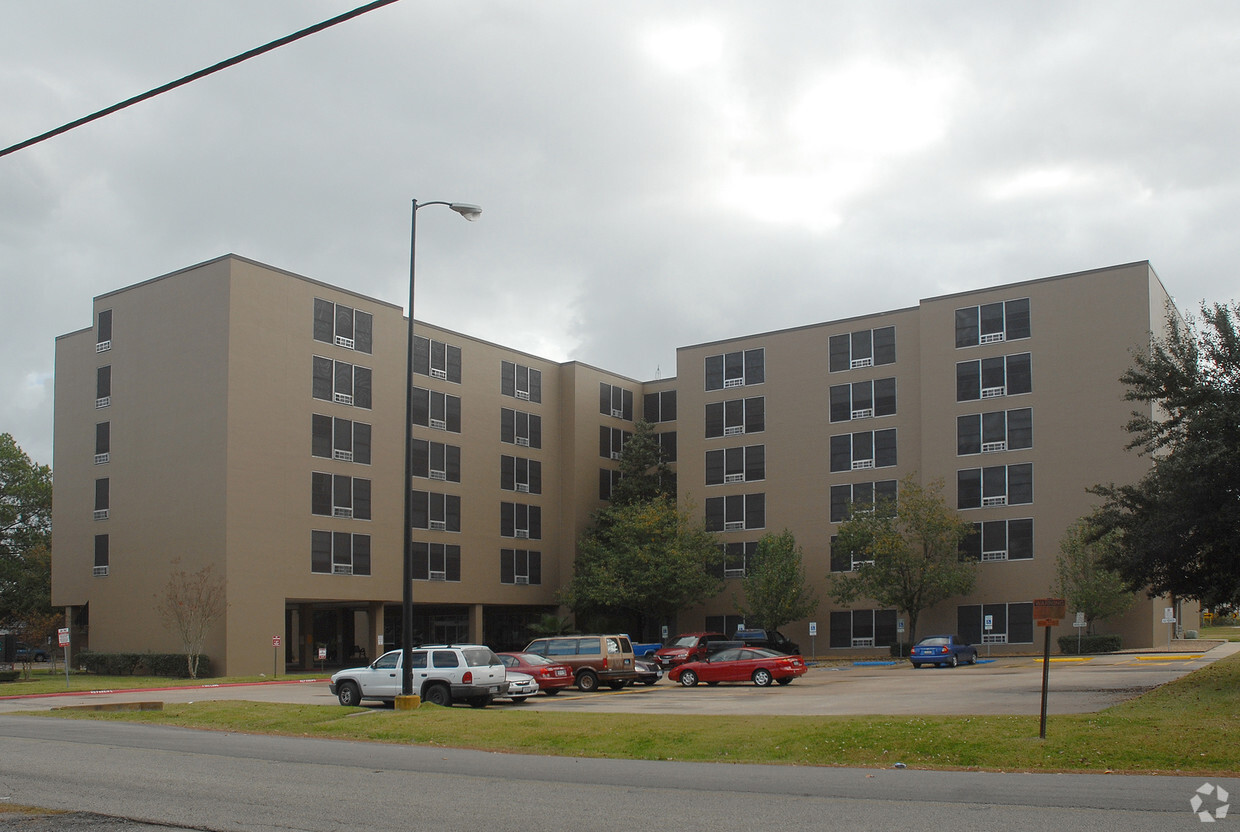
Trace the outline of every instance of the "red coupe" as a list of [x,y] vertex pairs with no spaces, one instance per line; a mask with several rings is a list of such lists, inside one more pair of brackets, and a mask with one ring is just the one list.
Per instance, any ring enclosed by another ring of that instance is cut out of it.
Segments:
[[801,656],[782,654],[770,649],[741,647],[722,650],[703,661],[696,661],[673,667],[668,674],[669,678],[687,687],[695,686],[700,681],[713,685],[723,682],[740,682],[751,681],[758,686],[769,686],[774,680],[781,685],[789,684],[795,677],[805,674],[807,668]]
[[505,652],[497,654],[506,668],[530,675],[537,681],[540,691],[549,696],[554,696],[564,688],[575,684],[574,674],[571,667],[536,654],[523,652]]

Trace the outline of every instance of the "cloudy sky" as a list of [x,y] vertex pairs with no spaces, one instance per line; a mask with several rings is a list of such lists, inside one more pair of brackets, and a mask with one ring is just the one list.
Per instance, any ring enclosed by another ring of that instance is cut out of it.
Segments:
[[[1184,311],[1239,295],[1232,269],[1240,234],[1240,2],[1215,2],[730,2],[404,0],[0,160],[0,423],[37,461],[52,463],[54,338],[90,325],[93,296],[231,252],[399,304],[406,294],[411,199],[478,202],[485,212],[475,225],[433,206],[419,213],[418,318],[554,359],[576,359],[644,380],[674,375],[676,346],[914,305],[921,297],[1148,259]],[[0,148],[10,145],[360,5],[362,0],[72,0],[7,4],[0,38]]]

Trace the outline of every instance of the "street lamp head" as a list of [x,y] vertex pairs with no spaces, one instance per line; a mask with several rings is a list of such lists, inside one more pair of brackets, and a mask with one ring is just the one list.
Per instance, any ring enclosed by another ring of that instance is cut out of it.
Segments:
[[482,210],[479,206],[473,204],[463,203],[449,203],[450,209],[456,212],[469,221],[475,221],[480,217]]

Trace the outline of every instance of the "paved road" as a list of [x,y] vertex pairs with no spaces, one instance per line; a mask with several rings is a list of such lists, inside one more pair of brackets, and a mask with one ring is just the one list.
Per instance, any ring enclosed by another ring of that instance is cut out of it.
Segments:
[[[1202,828],[1188,803],[1200,784],[1196,779],[1140,776],[1009,774],[726,765],[520,756],[463,750],[205,732],[155,726],[52,720],[0,715],[0,797],[17,803],[94,812],[180,828],[259,831],[367,829],[505,830],[534,829],[544,832],[670,827],[682,832],[721,832],[734,829],[969,830],[1132,832]],[[1233,794],[1240,795],[1240,779],[1221,782]]]

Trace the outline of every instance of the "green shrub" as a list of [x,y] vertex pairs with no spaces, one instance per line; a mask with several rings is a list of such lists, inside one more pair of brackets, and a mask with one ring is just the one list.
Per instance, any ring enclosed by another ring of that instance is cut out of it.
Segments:
[[1061,653],[1072,655],[1117,652],[1121,647],[1121,637],[1115,633],[1105,635],[1087,635],[1079,637],[1079,652],[1078,648],[1078,636],[1059,636],[1058,643]]
[[21,672],[17,670],[12,670],[10,671],[0,671],[0,683],[16,681],[19,677]]
[[[126,652],[110,653],[83,651],[78,656],[78,664],[88,672],[100,675],[144,675],[177,678],[189,678],[187,656],[183,654],[130,653]],[[208,677],[212,675],[210,661],[206,655],[199,656],[198,677]]]

